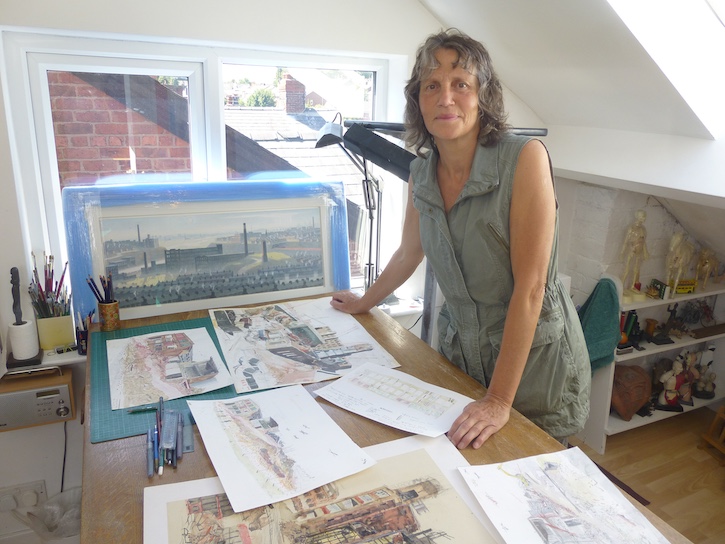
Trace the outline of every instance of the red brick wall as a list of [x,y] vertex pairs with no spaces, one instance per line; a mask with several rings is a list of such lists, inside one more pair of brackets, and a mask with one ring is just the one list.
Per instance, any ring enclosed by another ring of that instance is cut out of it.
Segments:
[[182,140],[90,85],[67,72],[49,72],[48,77],[61,188],[67,185],[90,184],[102,177],[131,173],[130,146],[136,155],[136,173],[181,172],[190,172],[191,166],[189,143]]

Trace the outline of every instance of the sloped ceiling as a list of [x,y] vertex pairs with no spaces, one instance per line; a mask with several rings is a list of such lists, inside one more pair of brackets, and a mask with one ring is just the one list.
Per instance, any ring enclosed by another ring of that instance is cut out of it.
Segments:
[[[534,111],[546,126],[565,125],[687,137],[710,140],[711,135],[606,0],[419,0],[445,27],[456,27],[483,42],[491,54],[495,68],[504,85]],[[721,255],[725,255],[725,212],[718,207],[704,212],[698,204],[660,199],[666,208],[680,221],[695,239],[713,247]]]
[[420,0],[446,27],[455,27],[482,41],[490,52],[496,69],[505,86],[531,108],[548,125],[569,125],[704,138],[711,137],[706,129],[625,25],[605,0],[559,0],[551,1],[517,0]]

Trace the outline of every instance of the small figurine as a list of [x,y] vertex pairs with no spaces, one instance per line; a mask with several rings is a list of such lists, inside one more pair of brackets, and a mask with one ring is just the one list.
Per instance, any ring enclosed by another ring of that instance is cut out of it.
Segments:
[[685,239],[685,234],[682,232],[677,232],[671,236],[668,254],[666,258],[667,274],[667,283],[670,287],[670,299],[674,296],[678,284],[684,272],[688,270],[694,257],[695,249],[693,245]]
[[665,323],[660,331],[656,333],[651,342],[657,345],[675,343],[669,336],[672,330],[678,328],[678,321],[676,315],[679,303],[674,303],[674,305],[668,307],[669,318]]
[[696,382],[693,394],[696,398],[709,399],[714,398],[716,385],[715,384],[716,374],[713,372],[709,372]]
[[683,412],[684,410],[680,403],[680,398],[679,389],[684,382],[685,378],[683,374],[683,367],[682,362],[676,359],[673,363],[671,370],[663,373],[659,380],[663,384],[664,388],[659,395],[656,407],[658,410]]
[[[626,257],[624,272],[622,279],[622,284],[625,289],[639,290],[640,282],[640,269],[642,261],[648,259],[649,255],[646,245],[646,239],[647,233],[643,224],[646,218],[646,212],[640,209],[635,212],[635,220],[628,229],[620,253],[620,258]],[[632,273],[631,283],[627,281],[631,271]]]
[[708,399],[714,398],[715,394],[715,383],[716,374],[710,370],[714,360],[715,344],[709,344],[706,350],[702,352],[701,357],[696,369],[699,373],[699,378],[693,383],[693,396],[697,398]]
[[680,403],[690,406],[695,405],[692,399],[693,393],[693,388],[694,384],[700,377],[700,373],[697,367],[696,363],[698,359],[698,353],[683,349],[678,356],[676,360],[680,360],[683,367],[683,381],[678,390]]
[[702,289],[706,288],[708,280],[711,273],[714,273],[715,281],[719,281],[719,277],[717,275],[719,264],[714,251],[709,248],[702,248],[698,256],[696,267],[696,275],[695,279],[697,288],[699,285],[699,281],[702,277]]
[[12,286],[11,290],[13,301],[13,312],[15,316],[15,325],[20,325],[24,324],[22,317],[22,311],[20,299],[19,286],[19,273],[17,267],[12,267],[10,271],[11,273],[11,284]]

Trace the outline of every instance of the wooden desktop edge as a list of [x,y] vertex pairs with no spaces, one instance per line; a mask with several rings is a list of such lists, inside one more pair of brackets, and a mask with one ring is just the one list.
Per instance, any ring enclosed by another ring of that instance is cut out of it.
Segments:
[[[167,484],[216,476],[198,431],[194,426],[194,452],[184,456],[177,469],[165,471],[162,477],[146,478],[145,436],[137,436],[94,444],[90,443],[90,421],[93,416],[90,410],[90,352],[93,348],[89,338],[89,353],[86,364],[86,378],[84,446],[81,543],[116,542],[131,544],[143,542],[143,491],[146,486]],[[366,329],[402,366],[398,369],[428,382],[478,399],[485,393],[485,388],[456,367],[389,316],[376,308],[371,313],[354,316]],[[466,449],[461,452],[471,464],[494,463],[563,449],[562,445],[514,410],[509,423],[479,450]],[[364,447],[408,436],[405,432],[385,426],[344,410],[314,395],[322,407],[359,446]],[[160,316],[122,321],[122,329],[207,317],[207,309]],[[673,543],[691,542],[624,492],[633,504]],[[304,386],[312,393],[325,383]],[[90,330],[98,330],[96,323]]]

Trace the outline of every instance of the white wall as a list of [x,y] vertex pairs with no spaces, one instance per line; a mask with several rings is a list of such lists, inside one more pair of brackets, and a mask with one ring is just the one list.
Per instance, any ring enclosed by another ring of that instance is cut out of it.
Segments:
[[[388,106],[391,111],[402,111],[402,87],[408,74],[408,61],[421,41],[429,34],[439,30],[441,26],[416,0],[368,0],[364,1],[312,0],[306,2],[279,0],[273,3],[220,0],[193,2],[186,0],[134,0],[113,4],[83,0],[71,2],[29,0],[22,2],[3,2],[0,12],[0,26],[8,25],[20,29],[54,29],[62,33],[106,33],[164,37],[170,40],[198,40],[206,43],[253,44],[258,48],[300,48],[311,50],[363,53],[367,56],[383,55],[391,57],[392,69],[403,75],[390,83],[394,91]],[[52,496],[60,491],[60,466],[62,462],[63,429],[60,424],[0,433],[0,449],[3,453],[3,461],[0,465],[0,487],[44,479],[48,485],[48,495]],[[18,266],[22,278],[29,278],[29,257],[31,249],[25,245],[13,166],[11,136],[5,128],[0,128],[0,229],[2,233],[0,268],[9,283],[9,268]],[[73,431],[66,476],[66,487],[80,486],[80,431]],[[5,330],[13,320],[10,285],[0,289],[0,330]],[[7,127],[9,114],[4,103],[0,103],[0,126]],[[14,529],[0,515],[0,538]],[[24,296],[23,315],[33,315],[29,300]]]
[[725,140],[709,140],[663,135],[608,130],[588,127],[550,126],[546,142],[550,149],[558,158],[554,163],[556,173],[560,176],[610,187],[623,189],[723,209],[725,205]]

